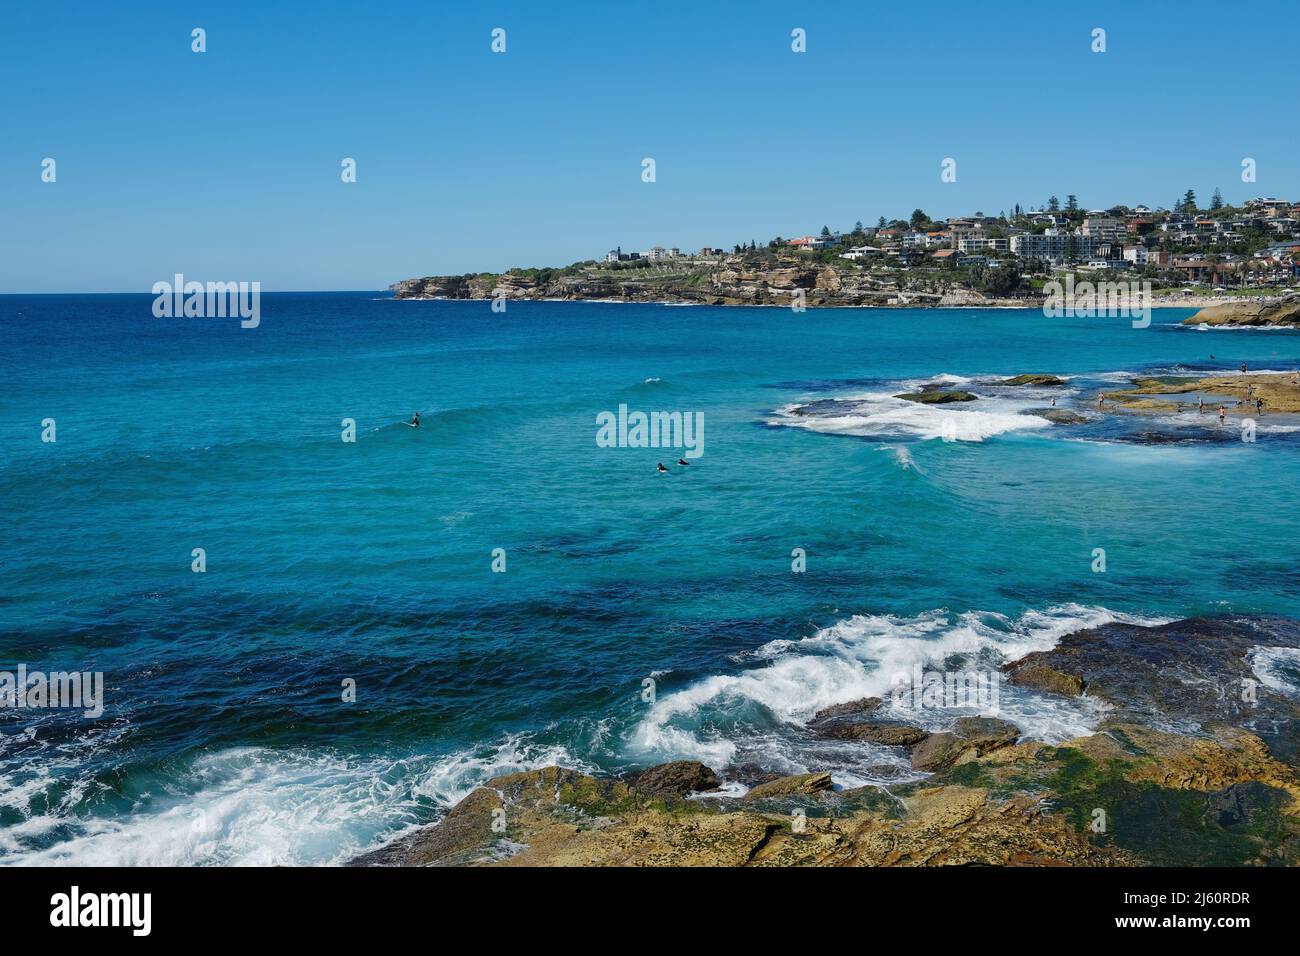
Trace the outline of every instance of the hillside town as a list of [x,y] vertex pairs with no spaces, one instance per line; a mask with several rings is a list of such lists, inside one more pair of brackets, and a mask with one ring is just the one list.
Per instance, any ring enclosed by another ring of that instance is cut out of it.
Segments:
[[1053,195],[1041,208],[934,219],[918,208],[905,220],[880,217],[872,227],[859,222],[842,232],[823,225],[819,233],[686,251],[657,245],[645,251],[626,251],[620,246],[599,257],[561,266],[405,279],[391,286],[396,298],[589,300],[717,305],[820,306],[1025,306],[1041,302],[1048,287],[1067,274],[1082,282],[1141,282],[1163,303],[1205,306],[1231,299],[1277,299],[1292,296],[1300,282],[1300,204],[1286,199],[1256,198],[1234,207],[1225,203],[1217,190],[1204,208],[1190,188],[1172,209],[1117,205],[1102,209],[1084,208],[1072,194],[1062,202]]
[[1300,201],[1256,197],[1237,208],[1224,203],[1217,191],[1205,209],[1200,207],[1191,189],[1173,209],[1119,205],[1104,209],[1083,209],[1072,195],[1063,203],[1054,196],[1038,210],[1015,209],[992,216],[981,213],[935,221],[918,208],[908,220],[880,218],[874,227],[858,222],[847,233],[824,227],[819,234],[735,244],[730,250],[705,247],[691,254],[657,245],[644,252],[609,251],[602,260],[606,265],[652,265],[694,260],[714,260],[763,251],[770,254],[797,252],[822,262],[848,262],[867,269],[961,274],[963,270],[998,270],[1003,278],[991,284],[1000,295],[1030,290],[1023,278],[1059,271],[1117,273],[1153,280],[1158,286],[1196,285],[1219,291],[1287,286],[1300,278]]

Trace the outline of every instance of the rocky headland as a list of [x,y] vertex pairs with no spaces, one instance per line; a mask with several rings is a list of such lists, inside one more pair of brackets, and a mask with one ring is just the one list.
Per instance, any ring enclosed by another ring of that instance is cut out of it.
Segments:
[[711,260],[685,260],[638,268],[608,267],[593,263],[555,269],[534,269],[460,276],[435,276],[399,281],[390,287],[397,299],[574,300],[721,305],[763,305],[788,307],[798,302],[809,307],[883,306],[904,307],[973,306],[1041,306],[1041,299],[995,299],[973,290],[955,286],[938,289],[909,288],[900,274],[876,273],[850,266],[817,262],[796,254],[756,260],[740,255]]
[[1201,617],[1150,628],[1116,623],[1072,633],[1051,650],[1030,654],[1004,667],[1006,681],[1046,695],[1090,696],[1109,708],[1094,733],[1056,745],[1023,739],[1019,727],[995,717],[958,717],[947,731],[930,732],[879,715],[881,700],[866,698],[819,711],[807,729],[815,735],[905,748],[922,779],[893,786],[836,789],[830,774],[818,771],[782,777],[752,766],[713,769],[689,760],[665,764],[619,780],[553,766],[494,778],[465,797],[438,823],[355,859],[352,865],[841,866],[1013,865],[1017,866],[1296,865],[1300,854],[1300,623],[1283,617]]
[[[505,272],[430,276],[400,280],[389,287],[397,299],[584,301],[729,306],[885,307],[1016,308],[1043,309],[1046,300],[1043,293],[1027,286],[1011,297],[988,296],[955,277],[931,273],[920,276],[898,269],[874,270],[840,260],[816,260],[799,253],[739,254],[706,258],[679,258],[652,263],[644,259],[636,265],[587,262],[557,268],[513,269]],[[1287,311],[1268,311],[1262,320],[1255,312],[1283,307],[1287,299],[1211,295],[1160,294],[1151,305],[1157,308],[1200,308],[1187,324],[1291,325]],[[1093,309],[1105,308],[1105,298],[1084,297]],[[1219,315],[1243,317],[1240,322]]]
[[1300,327],[1300,294],[1283,298],[1263,301],[1241,300],[1213,305],[1202,309],[1184,321],[1184,325],[1197,325],[1241,327]]

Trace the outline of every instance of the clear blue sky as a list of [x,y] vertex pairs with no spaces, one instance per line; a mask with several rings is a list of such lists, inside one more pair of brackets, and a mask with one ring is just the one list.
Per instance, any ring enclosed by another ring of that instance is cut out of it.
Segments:
[[[1300,21],[1297,4],[1170,2],[709,3],[257,2],[54,2],[4,4],[0,14],[0,292],[141,291],[179,271],[196,280],[256,280],[271,290],[378,289],[402,277],[569,263],[615,247],[730,245],[924,211],[937,217],[1039,204],[1074,192],[1085,206],[1143,203],[1168,206],[1189,186],[1206,199],[1217,185],[1228,200],[1300,194],[1300,124],[1289,57]],[[506,28],[508,53],[490,53],[490,30]],[[958,182],[940,183],[940,161],[958,159]],[[209,52],[191,53],[190,30],[205,27]],[[340,182],[342,158],[358,160],[358,183]],[[41,183],[41,159],[56,158],[58,183]],[[807,29],[808,53],[789,50],[794,26]],[[1107,53],[1090,52],[1092,28],[1107,29]],[[1240,162],[1257,159],[1258,183],[1241,183]],[[641,158],[656,159],[658,182],[641,182]]]

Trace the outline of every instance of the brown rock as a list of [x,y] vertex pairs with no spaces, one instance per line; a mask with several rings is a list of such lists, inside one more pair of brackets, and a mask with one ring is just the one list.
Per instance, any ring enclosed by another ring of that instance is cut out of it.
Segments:
[[851,739],[892,746],[909,746],[920,743],[929,733],[911,725],[881,722],[874,723],[849,720],[838,720],[816,728],[817,736],[830,739]]
[[974,746],[981,755],[988,752],[1013,743],[1019,738],[1020,732],[1017,726],[1007,721],[989,717],[964,717],[957,720],[954,727],[954,733]]
[[746,799],[761,799],[780,796],[810,794],[831,790],[833,786],[831,775],[827,773],[809,773],[784,777],[755,787],[746,794]]
[[883,701],[877,697],[866,697],[830,706],[816,712],[813,718],[814,722],[836,717],[873,713],[882,706]]
[[672,795],[683,796],[691,792],[717,790],[722,783],[713,769],[696,761],[675,761],[650,768],[638,775],[632,784],[633,788],[644,793],[659,795]]
[[1013,744],[1019,736],[1019,729],[1013,724],[999,719],[986,717],[967,717],[957,720],[951,733],[932,734],[915,746],[911,752],[912,769],[933,772],[958,764],[966,763],[994,750]]
[[976,753],[963,739],[952,733],[936,733],[929,736],[914,746],[911,755],[911,762],[913,769],[932,772],[954,765],[970,749],[972,758]]
[[1084,680],[1075,675],[1069,674],[1033,659],[1025,658],[1005,666],[1004,671],[1007,675],[1009,683],[1063,696],[1080,696],[1085,688]]

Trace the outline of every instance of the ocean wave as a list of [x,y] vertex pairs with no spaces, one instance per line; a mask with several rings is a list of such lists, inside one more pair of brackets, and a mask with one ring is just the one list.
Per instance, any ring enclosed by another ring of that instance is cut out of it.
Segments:
[[497,776],[556,765],[592,773],[596,768],[573,754],[562,745],[538,742],[533,734],[525,732],[507,735],[496,743],[469,748],[434,761],[415,788],[417,794],[429,797],[441,806],[449,807],[460,801],[479,785]]
[[[884,716],[900,716],[890,695],[898,675],[911,675],[916,667],[994,668],[1032,652],[1049,649],[1068,633],[1116,621],[1146,625],[1164,623],[1167,619],[1124,614],[1103,608],[1068,604],[1025,613],[1013,620],[1001,614],[973,612],[955,615],[940,609],[914,616],[854,615],[798,641],[778,640],[752,653],[767,664],[732,675],[712,675],[658,700],[630,734],[629,746],[645,760],[696,759],[715,767],[777,755],[783,769],[812,765],[807,748],[832,746],[824,741],[810,742],[803,730],[818,709],[864,697],[885,698]],[[1090,732],[1105,707],[1090,698],[1058,698],[1006,686],[1000,692],[999,713],[1018,725],[1026,737],[1054,743]],[[935,730],[960,715],[951,710],[906,710],[907,721]],[[856,742],[851,749],[860,763],[897,758],[898,747],[877,751]]]
[[[1052,427],[1048,420],[1022,411],[1042,404],[1041,400],[1019,399],[981,398],[971,403],[951,403],[943,405],[928,405],[897,398],[890,392],[877,392],[826,402],[787,405],[777,411],[768,424],[802,428],[824,434],[887,438],[899,437],[980,442],[1004,433]],[[967,404],[982,406],[989,410],[977,410],[958,407]]]
[[[150,808],[112,818],[74,810],[74,793],[52,808],[39,798],[57,777],[62,780],[81,772],[81,761],[50,761],[38,776],[0,789],[0,804],[23,815],[19,824],[0,829],[0,862],[6,865],[175,866],[208,865],[272,866],[337,864],[376,844],[422,827],[493,776],[555,764],[580,769],[592,769],[560,746],[541,744],[527,733],[508,735],[500,742],[443,756],[378,757],[356,760],[328,751],[241,747],[197,756],[185,768],[159,781]],[[60,839],[50,846],[49,834],[56,832]]]

